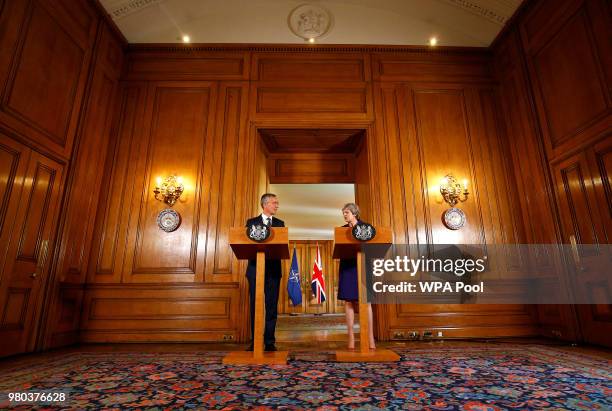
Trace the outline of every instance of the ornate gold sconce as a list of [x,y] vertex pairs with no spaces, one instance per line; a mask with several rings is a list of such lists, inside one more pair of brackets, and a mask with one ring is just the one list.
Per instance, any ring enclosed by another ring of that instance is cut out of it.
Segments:
[[153,191],[157,200],[162,201],[172,207],[180,197],[184,190],[184,186],[182,182],[182,178],[174,175],[167,176],[162,182],[161,177],[158,177],[155,189]]
[[463,183],[458,182],[455,177],[451,174],[447,174],[440,183],[440,192],[442,195],[444,200],[453,208],[458,202],[463,202],[467,200],[469,193],[467,187],[467,180],[463,180]]
[[445,211],[442,216],[442,221],[446,227],[452,230],[457,230],[463,227],[466,222],[466,217],[464,212],[460,209],[454,206],[459,202],[464,202],[467,200],[469,193],[467,187],[467,180],[463,180],[463,183],[458,182],[452,174],[448,174],[440,181],[440,193],[445,201],[452,207]]

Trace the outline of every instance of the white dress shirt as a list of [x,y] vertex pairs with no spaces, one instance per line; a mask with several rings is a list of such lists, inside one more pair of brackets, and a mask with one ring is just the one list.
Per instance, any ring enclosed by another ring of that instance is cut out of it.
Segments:
[[[264,225],[267,225],[272,226],[272,220],[273,216],[268,216],[263,213],[261,215]],[[269,219],[269,223],[268,225],[268,221]]]

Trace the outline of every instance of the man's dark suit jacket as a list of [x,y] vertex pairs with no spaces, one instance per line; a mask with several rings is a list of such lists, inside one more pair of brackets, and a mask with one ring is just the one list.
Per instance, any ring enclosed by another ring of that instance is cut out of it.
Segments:
[[[274,275],[280,277],[282,276],[282,267],[281,260],[266,260],[265,271],[267,275]],[[249,260],[246,273],[247,276],[251,276],[254,278],[256,275],[256,260]],[[259,224],[263,225],[263,220],[260,214],[259,216],[251,218],[247,220],[246,227],[250,227],[250,226],[255,224]],[[283,227],[285,226],[283,221],[273,216],[272,221],[272,227]]]

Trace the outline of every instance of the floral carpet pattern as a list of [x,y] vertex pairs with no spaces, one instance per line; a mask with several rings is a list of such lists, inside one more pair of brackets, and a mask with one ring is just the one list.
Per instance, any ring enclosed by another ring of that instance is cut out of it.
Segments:
[[[333,353],[293,352],[287,365],[277,366],[231,366],[222,364],[223,352],[182,353],[78,352],[65,354],[45,360],[44,364],[25,364],[19,369],[2,369],[0,381],[0,408],[37,409],[213,409],[236,410],[250,409],[387,410],[562,410],[612,410],[612,368],[610,362],[602,358],[572,353],[544,346],[484,345],[480,347],[391,347],[402,356],[399,363],[338,363],[329,361]],[[65,402],[48,405],[8,404],[5,393],[36,390],[67,392],[68,398]]]

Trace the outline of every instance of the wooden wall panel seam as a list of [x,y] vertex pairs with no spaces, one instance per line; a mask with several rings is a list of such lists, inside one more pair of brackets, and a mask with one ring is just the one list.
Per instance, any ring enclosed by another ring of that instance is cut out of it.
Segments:
[[[501,97],[498,92],[492,91],[491,97],[494,104],[494,111],[496,134],[496,146],[503,152],[510,154],[510,156],[502,156],[504,174],[503,174],[505,186],[509,189],[509,193],[518,192],[517,182],[514,176],[511,162],[511,150],[508,146],[508,136],[503,126],[502,106],[499,104]],[[513,204],[511,211],[512,223],[514,234],[514,239],[516,243],[524,244],[526,242],[524,230],[522,226],[523,218],[523,213],[519,202],[514,196],[510,195],[510,200]]]
[[[407,205],[405,191],[405,183],[403,172],[403,160],[401,156],[402,150],[402,142],[399,134],[400,130],[399,124],[400,120],[400,114],[397,109],[398,107],[397,86],[392,91],[390,98],[392,100],[393,106],[384,111],[388,113],[390,110],[393,114],[393,118],[386,120],[393,122],[392,126],[386,128],[387,139],[386,150],[386,155],[387,159],[396,158],[398,162],[396,166],[400,169],[399,173],[390,173],[391,182],[390,187],[393,182],[393,177],[395,174],[398,178],[396,187],[390,190],[390,202],[393,203],[393,195],[398,188],[402,191],[399,200],[400,207],[392,207],[391,215],[400,213],[401,227],[403,232],[401,236],[404,238],[403,243],[408,243],[407,233],[409,229],[406,218]],[[394,242],[398,242],[397,240],[399,236],[396,224],[392,224],[394,235]],[[390,144],[392,136],[396,140],[396,144]],[[395,150],[395,153],[392,152],[392,147],[399,146],[399,150]],[[396,131],[393,134],[389,133],[390,128]],[[392,215],[392,222],[397,222]]]
[[[149,115],[149,102],[154,94],[149,83],[146,83],[142,117],[143,127],[139,134],[139,145],[135,154],[130,153],[128,165],[132,168],[132,172],[134,177],[132,184],[131,200],[127,215],[125,233],[125,242],[123,245],[123,252],[124,252],[121,270],[121,283],[129,283],[132,270],[134,266],[135,248],[135,244],[138,244],[140,232],[140,219],[147,189],[146,178],[139,176],[139,170],[146,169],[146,163],[149,158],[151,149],[152,133],[152,126]],[[134,156],[138,158],[134,162]],[[140,192],[137,188],[141,186]],[[141,164],[144,160],[145,164]]]
[[[465,129],[469,158],[471,158],[471,165],[469,173],[473,182],[471,192],[479,210],[478,215],[480,220],[481,232],[481,244],[486,244],[487,238],[491,244],[496,242],[496,229],[493,222],[493,210],[491,205],[491,201],[480,202],[480,198],[490,198],[489,193],[490,180],[494,178],[490,174],[491,170],[487,170],[483,153],[486,149],[490,147],[487,140],[487,136],[482,115],[482,108],[479,93],[473,90],[465,90],[462,94],[462,104],[463,108]],[[475,102],[478,100],[479,106],[477,110]],[[478,144],[474,144],[474,140],[478,140]],[[497,203],[502,200],[497,197]]]
[[[231,98],[231,88],[226,88],[226,95],[222,134],[222,143],[221,152],[226,154],[227,150],[226,142],[227,143],[228,122],[231,118],[229,114]],[[219,224],[216,226],[214,262],[213,269],[213,274],[231,274],[232,257],[230,257],[229,267],[220,268],[218,259],[220,246],[219,239]],[[240,113],[235,115],[234,122],[234,126],[237,133],[237,143],[232,148],[232,158],[229,162],[231,168],[238,164],[238,148],[241,144],[240,139]],[[229,221],[235,221],[235,196],[231,196],[232,200],[231,204],[221,204],[222,195],[218,196],[218,210],[231,210]],[[222,186],[225,178],[227,155],[223,155],[220,166],[220,172],[219,183]],[[233,180],[230,186],[232,190],[236,187],[237,179],[237,172],[234,172],[232,176]],[[241,98],[238,96],[237,108],[241,108]],[[229,187],[220,187],[221,194]],[[237,90],[241,90],[239,87]]]
[[579,177],[580,187],[581,193],[585,200],[589,213],[591,224],[591,231],[596,244],[598,243],[597,238],[598,236],[597,231],[591,222],[598,220],[592,217],[592,207],[589,203],[589,197],[587,194],[587,189],[585,186],[585,179],[579,163],[575,163],[561,170],[562,177],[565,195],[567,199],[568,205],[572,218],[572,224],[574,227],[574,232],[576,236],[576,243],[581,244],[590,243],[581,238],[580,228],[578,225],[578,221],[579,217],[576,213],[576,209],[574,203],[572,194],[570,190],[570,182],[568,178],[568,172],[575,170]]
[[[62,232],[66,230],[65,234],[66,238],[61,242],[72,241],[76,240],[69,237],[74,233],[70,231],[70,223],[66,223],[73,217],[73,202],[78,201],[83,187],[79,187],[79,191],[73,190],[73,186],[78,184],[88,175],[79,168],[82,161],[81,147],[88,131],[88,124],[94,121],[89,110],[94,86],[93,81],[96,76],[92,70],[85,99],[76,140],[73,149],[71,168],[64,196],[66,204],[65,221],[60,224]],[[84,241],[78,241],[68,250],[66,244],[61,244],[60,263],[59,268],[66,271],[60,273],[60,281],[64,280],[66,275],[70,274],[82,276],[87,269],[87,261],[90,256],[85,254],[91,244],[91,236],[94,230],[95,218],[89,218],[85,224],[83,234]],[[106,158],[106,153],[97,156],[98,162],[94,164],[94,169],[99,170],[93,183],[94,188],[87,198],[85,209],[90,211],[97,208],[93,202],[99,198],[104,165]],[[102,71],[101,77],[107,80],[107,84],[110,84],[110,90],[105,94],[101,92],[99,99],[115,102],[116,94],[116,80],[109,77],[106,72]],[[108,102],[103,112],[104,112],[103,126],[101,132],[104,135],[108,136],[107,132],[111,129],[113,110]],[[72,252],[77,246],[82,246],[76,267],[70,264],[74,262]],[[71,196],[76,196],[77,200],[73,200]],[[88,147],[83,147],[84,151]],[[105,151],[107,147],[103,146]]]
[[[102,232],[100,235],[100,246],[98,250],[95,268],[95,275],[111,275],[115,270],[116,265],[108,269],[104,269],[100,266],[103,250],[103,244],[105,240],[107,228],[108,214],[111,209],[111,204],[112,198],[109,191],[104,202],[106,206],[103,209],[104,216],[101,224],[97,224]],[[125,181],[130,169],[129,165],[125,166],[123,178],[116,177],[117,161],[117,157],[120,153],[121,141],[116,141],[112,155],[112,159],[111,168],[108,172],[108,186],[115,184],[114,180]],[[119,137],[124,126],[127,101],[129,97],[128,92],[130,89],[126,88],[122,90],[123,96],[121,104],[120,117],[117,122],[118,126],[116,132]],[[134,118],[130,128],[130,138],[126,153],[132,153],[132,146],[134,141],[136,122],[136,118]],[[120,231],[118,226],[114,237],[111,261],[116,261],[115,257]],[[126,198],[125,193],[128,185],[124,184],[121,188],[119,198]],[[122,220],[124,207],[119,207],[118,221]],[[139,88],[133,88],[138,94]],[[137,94],[136,99],[140,96]]]
[[[2,232],[4,227],[5,219],[8,211],[9,205],[9,201],[11,197],[12,192],[15,185],[15,180],[17,172],[21,157],[21,153],[13,148],[3,144],[0,141],[0,149],[5,151],[12,155],[14,159],[12,162],[10,169],[6,175],[7,183],[6,182],[5,194],[2,199],[0,203],[0,232]],[[2,277],[0,273],[0,281]]]
[[432,237],[432,226],[431,211],[428,205],[427,195],[429,191],[427,181],[427,176],[426,169],[424,165],[424,150],[421,135],[421,120],[417,112],[416,90],[412,88],[410,91],[412,114],[414,120],[414,131],[415,141],[417,149],[419,162],[419,171],[421,186],[421,192],[424,193],[423,198],[423,206],[425,238],[425,244],[431,244],[433,240]]
[[612,188],[610,184],[610,180],[607,178],[603,178],[603,176],[608,176],[612,175],[612,169],[608,170],[606,169],[606,165],[604,164],[603,155],[611,152],[612,148],[608,148],[608,150],[604,153],[597,151],[594,153],[598,171],[599,171],[600,180],[600,184],[603,188],[605,196],[607,200],[608,208],[608,216],[612,221]]
[[[484,176],[484,184],[482,188],[484,194],[484,198],[494,198],[498,200],[494,202],[487,201],[488,215],[488,225],[491,232],[491,243],[507,243],[507,235],[500,225],[504,223],[501,220],[502,211],[501,204],[508,204],[507,191],[499,193],[501,184],[496,175],[496,169],[492,164],[497,160],[493,149],[493,141],[486,123],[487,117],[484,112],[485,103],[482,94],[483,90],[478,90],[473,94],[474,103],[478,103],[472,109],[475,113],[483,142],[479,144],[479,155],[478,162],[483,173],[479,173]],[[487,228],[483,220],[483,231],[485,234]],[[485,159],[489,159],[488,164]],[[494,197],[490,194],[494,192]]]
[[[381,225],[391,226],[391,220],[392,218],[391,211],[387,209],[389,203],[383,199],[390,199],[392,194],[392,188],[388,177],[390,173],[389,165],[387,161],[385,161],[388,156],[387,149],[388,151],[388,145],[387,141],[388,137],[386,115],[385,116],[384,91],[381,87],[379,95],[382,113],[381,122],[381,133],[377,136],[383,143],[385,158],[382,162],[380,158],[373,158],[374,163],[378,160],[378,164],[384,164],[384,179],[379,179],[378,181],[385,184],[380,191],[379,204],[373,208],[380,211],[377,214]],[[368,136],[368,138],[375,138],[375,136]],[[379,152],[379,156],[383,155]],[[378,171],[382,171],[380,167]]]
[[461,100],[461,107],[463,118],[463,125],[467,146],[468,160],[467,165],[469,170],[471,182],[473,181],[471,192],[472,198],[476,203],[476,207],[479,211],[477,214],[480,225],[478,232],[479,232],[480,242],[483,246],[483,250],[486,254],[487,245],[488,245],[484,230],[485,225],[483,219],[482,211],[483,207],[481,202],[480,189],[481,185],[477,176],[476,170],[475,168],[477,163],[474,151],[474,147],[477,146],[472,139],[472,130],[469,123],[471,116],[469,116],[467,107],[465,90],[461,90],[459,93]]
[[[48,212],[55,180],[55,170],[52,169],[41,163],[37,163],[33,180],[31,184],[31,189],[28,202],[27,209],[33,209],[32,202],[34,194],[35,188],[39,180],[39,172],[41,169],[46,170],[49,174],[49,181],[44,199],[44,203],[41,212],[41,222],[45,221]],[[23,254],[25,231],[29,221],[30,214],[28,214],[22,226],[17,254],[17,259],[23,261],[32,261],[37,262],[40,258],[40,252],[42,232],[44,231],[44,225],[39,224],[36,236],[37,240],[32,256],[27,256]]]
[[554,190],[553,176],[549,167],[549,163],[546,143],[544,140],[541,121],[538,115],[537,104],[534,98],[535,90],[529,68],[529,64],[526,57],[527,53],[524,45],[519,36],[516,41],[520,60],[519,65],[517,69],[521,76],[520,80],[525,93],[528,106],[527,115],[528,124],[534,133],[535,141],[538,151],[536,157],[545,181],[544,189],[546,193],[546,201],[549,209],[551,209],[552,219],[554,226],[554,239],[560,243],[562,237],[559,216],[560,216],[556,200],[556,194]]

